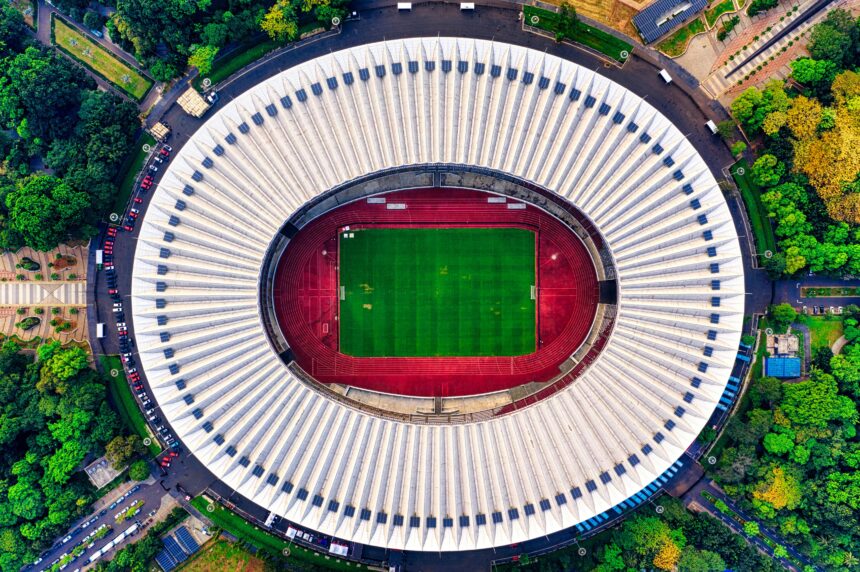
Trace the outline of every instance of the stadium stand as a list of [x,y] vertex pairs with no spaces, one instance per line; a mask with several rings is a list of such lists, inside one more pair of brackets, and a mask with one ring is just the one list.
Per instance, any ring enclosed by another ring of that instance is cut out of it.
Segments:
[[[723,399],[737,355],[743,318],[744,284],[740,249],[729,209],[707,164],[678,129],[640,97],[595,72],[541,52],[497,42],[448,38],[413,38],[351,48],[287,69],[221,106],[177,153],[155,192],[139,233],[132,280],[138,351],[155,399],[185,446],[230,487],[253,502],[301,526],[349,541],[400,550],[457,551],[512,544],[561,530],[600,523],[672,469]],[[370,174],[383,174],[406,165],[440,169],[466,164],[527,181],[577,205],[611,253],[618,280],[615,324],[600,331],[590,355],[569,374],[536,394],[531,404],[480,423],[432,424],[392,420],[330,397],[286,367],[262,324],[259,277],[273,239],[298,208],[328,190]],[[170,258],[159,256],[169,243]]]

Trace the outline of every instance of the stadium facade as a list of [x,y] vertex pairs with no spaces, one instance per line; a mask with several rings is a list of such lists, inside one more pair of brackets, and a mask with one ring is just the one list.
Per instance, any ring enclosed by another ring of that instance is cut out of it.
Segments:
[[[599,74],[556,57],[522,47],[472,39],[426,38],[372,44],[319,57],[268,79],[223,106],[185,143],[160,182],[141,228],[132,278],[132,303],[138,351],[155,399],[183,444],[224,483],[253,502],[301,526],[353,542],[400,550],[461,551],[513,544],[585,523],[637,496],[674,466],[717,408],[735,360],[743,321],[744,285],[740,247],[729,209],[706,163],[678,129],[640,97]],[[455,172],[459,186],[493,190],[525,201],[542,196],[575,205],[600,239],[603,273],[617,284],[608,329],[597,328],[601,349],[570,384],[526,406],[453,417],[392,415],[330,391],[290,368],[289,350],[274,336],[266,294],[273,249],[291,235],[284,223],[326,200],[363,200],[399,176],[421,177]],[[363,185],[360,194],[333,193]]]

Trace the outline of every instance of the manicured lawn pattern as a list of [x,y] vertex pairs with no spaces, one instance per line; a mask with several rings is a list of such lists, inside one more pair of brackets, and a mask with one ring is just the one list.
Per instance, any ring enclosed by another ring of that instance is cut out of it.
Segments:
[[532,297],[532,288],[535,284],[535,232],[518,228],[366,228],[339,233],[339,283],[346,297],[340,301],[340,350],[345,354],[362,357],[508,356],[529,354],[535,351],[536,302]]
[[142,100],[153,84],[151,80],[145,77],[97,43],[68,24],[62,18],[52,15],[52,41],[64,51],[137,101]]
[[697,18],[679,29],[657,45],[657,49],[669,56],[674,57],[683,54],[690,39],[697,34],[705,31],[705,23],[699,18]]
[[[619,62],[624,62],[632,51],[632,45],[602,30],[580,23],[574,36],[567,39],[591,48]],[[555,34],[556,27],[557,13],[527,5],[522,7],[526,24]],[[538,17],[537,24],[532,21],[533,15]],[[621,52],[626,52],[628,56],[623,56]]]
[[[776,253],[776,242],[770,220],[760,198],[761,191],[758,187],[749,177],[750,167],[744,159],[732,166],[731,173],[742,195],[749,217],[756,244],[756,252],[761,255],[767,250]],[[743,169],[744,174],[740,176],[738,169]]]

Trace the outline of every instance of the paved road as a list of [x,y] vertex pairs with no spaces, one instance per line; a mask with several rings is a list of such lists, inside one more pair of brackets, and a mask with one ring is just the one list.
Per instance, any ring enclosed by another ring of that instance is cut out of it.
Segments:
[[[719,511],[711,501],[702,496],[702,492],[707,492],[715,498],[724,502],[745,521],[756,521],[759,525],[761,534],[765,536],[772,542],[783,546],[791,557],[816,570],[823,570],[815,565],[804,555],[798,551],[781,537],[767,527],[759,520],[753,517],[741,509],[720,489],[709,479],[702,479],[681,497],[684,503],[689,509],[693,505],[697,505],[728,527],[735,533],[740,535],[749,543],[769,557],[774,558],[773,548],[758,536],[752,537],[745,533],[741,524]],[[802,569],[786,558],[778,558],[779,563],[787,569],[798,572]]]
[[[462,13],[456,4],[418,4],[411,13],[401,14],[391,7],[362,11],[360,21],[345,23],[341,35],[319,39],[300,48],[279,51],[230,79],[220,88],[221,102],[228,102],[259,82],[301,62],[347,47],[394,38],[441,35],[491,39],[522,45],[557,55],[604,74],[640,95],[677,125],[702,155],[709,158],[716,177],[721,177],[721,167],[731,164],[732,158],[723,142],[705,129],[704,123],[707,118],[719,118],[699,94],[679,81],[667,86],[658,76],[659,68],[647,57],[633,56],[621,70],[576,47],[557,43],[536,35],[524,33],[517,18],[518,8],[481,6],[473,13]],[[570,530],[515,546],[461,554],[389,553],[370,547],[364,547],[364,556],[380,559],[401,558],[408,570],[486,570],[491,560],[508,557],[527,551],[535,551],[571,541],[574,535]],[[106,296],[104,272],[90,272],[89,279],[92,292],[90,330],[96,353],[117,353],[117,344],[110,298]],[[211,473],[192,457],[184,454],[168,481],[180,480],[190,493],[196,495],[210,486],[256,518],[264,520],[267,514],[217,481]],[[119,289],[123,297],[130,334],[134,338],[133,301],[129,297],[131,274],[137,235],[137,229],[130,233],[121,233],[113,249]],[[176,105],[165,110],[163,117],[173,126],[172,146],[177,151],[205,121],[185,115]],[[770,298],[771,288],[761,272],[753,272],[749,259],[745,256],[744,264],[748,286],[747,314]],[[108,322],[108,337],[98,341],[94,334],[95,324],[100,321]],[[744,252],[750,252],[744,222],[736,219]],[[733,216],[744,217],[743,209],[729,198]],[[147,203],[145,194],[140,217],[145,216]],[[145,372],[141,372],[144,385],[149,388]],[[102,242],[94,239],[94,249]]]
[[[112,528],[108,535],[95,542],[93,547],[88,549],[72,563],[69,565],[69,569],[82,568],[91,555],[138,521],[142,523],[147,520],[148,513],[159,508],[163,496],[168,493],[154,478],[149,481],[138,484],[139,489],[134,492],[130,492],[135,483],[125,483],[92,505],[90,514],[76,522],[52,548],[43,553],[41,562],[32,569],[38,571],[49,570],[55,561],[83,542],[88,535],[104,524]],[[145,501],[141,511],[136,517],[121,523],[116,522],[115,515],[121,510],[130,506],[138,500]],[[136,540],[141,536],[139,532],[129,538]],[[62,539],[73,536],[67,543],[62,543]],[[168,513],[164,511],[160,518]],[[109,508],[118,501],[114,508]],[[93,518],[95,522],[88,522]],[[123,497],[128,492],[129,496]],[[86,524],[86,528],[81,527]]]

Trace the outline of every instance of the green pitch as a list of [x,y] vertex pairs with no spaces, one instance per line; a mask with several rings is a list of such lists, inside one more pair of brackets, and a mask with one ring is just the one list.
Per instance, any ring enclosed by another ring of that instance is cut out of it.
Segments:
[[348,355],[363,357],[504,356],[529,354],[536,350],[536,302],[532,297],[532,288],[535,283],[535,232],[516,228],[372,228],[341,232],[339,237],[340,323],[340,351]]

